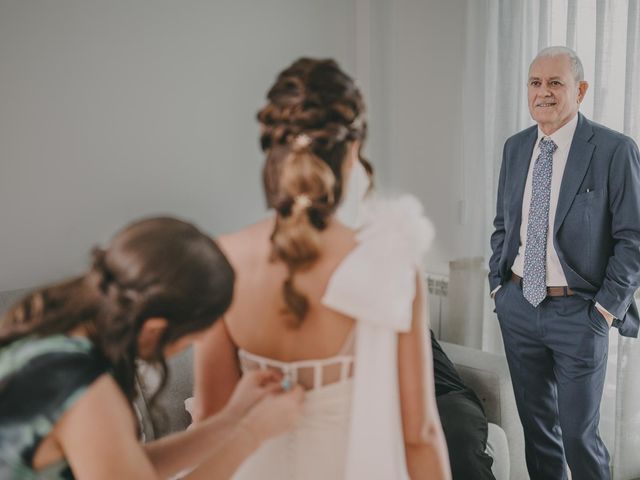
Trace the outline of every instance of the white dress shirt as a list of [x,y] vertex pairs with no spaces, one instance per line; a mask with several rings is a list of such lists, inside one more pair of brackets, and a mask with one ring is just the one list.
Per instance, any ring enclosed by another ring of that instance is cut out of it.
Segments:
[[522,219],[520,229],[520,243],[518,252],[511,270],[517,275],[523,278],[524,262],[529,214],[532,192],[532,174],[535,163],[540,153],[539,143],[545,137],[550,139],[558,146],[553,155],[549,213],[547,239],[546,268],[546,286],[567,286],[567,281],[553,243],[553,230],[561,183],[568,157],[571,144],[577,125],[578,118],[577,113],[572,120],[551,135],[547,136],[538,128],[538,136],[531,159],[523,196],[522,211]]

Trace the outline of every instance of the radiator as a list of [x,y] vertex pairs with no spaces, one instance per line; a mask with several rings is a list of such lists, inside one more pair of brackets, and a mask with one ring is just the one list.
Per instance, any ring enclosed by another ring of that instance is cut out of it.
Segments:
[[427,301],[429,317],[429,323],[430,327],[434,332],[436,338],[440,339],[442,334],[442,326],[447,317],[448,305],[448,297],[449,277],[441,275],[429,273],[426,274],[427,296]]

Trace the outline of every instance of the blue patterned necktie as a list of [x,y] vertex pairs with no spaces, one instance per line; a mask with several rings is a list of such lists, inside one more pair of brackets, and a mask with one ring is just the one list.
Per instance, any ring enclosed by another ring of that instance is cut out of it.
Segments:
[[534,165],[532,179],[532,193],[527,227],[523,279],[523,295],[535,308],[546,298],[546,257],[551,187],[553,153],[558,147],[551,139],[544,138],[539,142],[540,153]]

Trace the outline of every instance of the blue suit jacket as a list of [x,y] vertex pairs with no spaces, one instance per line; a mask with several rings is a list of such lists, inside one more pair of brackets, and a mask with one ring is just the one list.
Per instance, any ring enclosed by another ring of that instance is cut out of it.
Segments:
[[[633,297],[640,284],[640,156],[637,145],[631,138],[590,121],[579,113],[578,122],[562,179],[553,231],[553,242],[569,286],[582,296],[598,302],[618,319],[614,323],[622,335],[636,337],[639,329],[639,312]],[[489,278],[491,291],[509,279],[511,274],[510,270],[518,251],[524,188],[539,127],[533,126],[510,137],[505,143],[499,180],[496,214],[491,242],[492,254],[489,263]]]

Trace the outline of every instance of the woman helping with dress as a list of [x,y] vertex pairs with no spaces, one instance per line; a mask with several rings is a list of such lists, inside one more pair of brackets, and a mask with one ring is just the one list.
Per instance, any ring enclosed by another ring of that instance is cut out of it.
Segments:
[[359,155],[366,133],[363,98],[352,80],[331,60],[300,59],[281,73],[267,95],[267,104],[258,114],[261,130],[261,146],[266,155],[263,178],[267,202],[275,216],[219,240],[237,275],[234,301],[221,322],[196,343],[196,378],[193,417],[198,423],[221,409],[241,377],[252,371],[278,371],[284,375],[283,387],[300,383],[306,391],[301,420],[292,432],[270,439],[238,469],[235,479],[360,479],[450,479],[445,443],[436,408],[429,347],[424,336],[426,315],[420,270],[422,257],[430,238],[430,228],[417,201],[409,197],[371,204],[362,227],[357,231],[342,224],[335,216],[352,174],[372,169]]
[[165,357],[180,350],[215,322],[230,305],[235,273],[215,243],[192,225],[172,218],[155,218],[136,222],[119,232],[106,250],[96,249],[91,268],[79,277],[34,292],[12,308],[0,322],[0,479],[128,479],[147,480],[171,477],[186,469],[194,470],[185,479],[227,479],[243,459],[265,439],[292,427],[298,415],[303,395],[301,389],[278,394],[280,377],[272,372],[256,372],[239,383],[227,406],[198,427],[141,446],[133,407],[136,361],[140,359],[161,365],[162,379],[166,374]]

